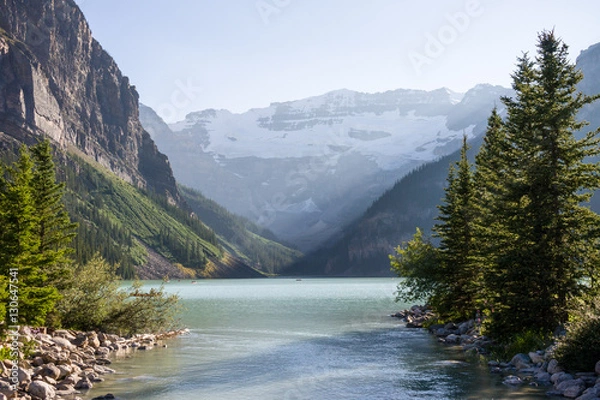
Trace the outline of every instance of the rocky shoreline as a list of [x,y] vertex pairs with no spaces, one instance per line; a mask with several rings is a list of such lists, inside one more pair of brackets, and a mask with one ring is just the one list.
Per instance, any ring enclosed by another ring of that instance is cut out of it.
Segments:
[[[502,374],[504,384],[510,386],[528,385],[539,386],[548,386],[547,395],[580,400],[587,400],[600,399],[600,359],[596,364],[594,371],[570,373],[564,370],[552,355],[552,347],[527,354],[517,354],[508,362],[488,361],[487,365],[492,373]],[[441,342],[450,345],[460,345],[464,351],[487,356],[489,348],[493,343],[490,339],[480,334],[480,321],[473,319],[462,323],[432,324],[426,328]],[[392,316],[403,320],[408,328],[423,328],[427,321],[435,318],[435,314],[425,306],[414,305],[409,309],[398,312]]]
[[[11,342],[7,345],[18,350],[20,361],[8,359],[0,360],[0,400],[14,399],[23,400],[81,400],[79,395],[92,389],[95,383],[104,381],[103,375],[115,373],[114,369],[108,367],[112,362],[111,358],[125,356],[136,351],[146,351],[155,348],[167,347],[164,340],[189,332],[185,329],[158,334],[146,334],[123,337],[117,335],[94,332],[81,332],[69,330],[56,330],[50,333],[21,326],[18,333],[10,336]],[[93,398],[94,400],[109,399],[117,399],[112,393]]]

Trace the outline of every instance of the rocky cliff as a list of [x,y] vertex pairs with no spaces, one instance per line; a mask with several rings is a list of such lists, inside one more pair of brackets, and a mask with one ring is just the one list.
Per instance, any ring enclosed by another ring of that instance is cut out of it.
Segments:
[[171,202],[181,202],[167,158],[158,151],[153,141],[140,124],[138,113],[138,94],[127,78],[123,76],[114,60],[93,37],[89,27],[81,11],[72,0],[0,0],[0,132],[22,141],[33,135],[47,135],[63,148],[77,149],[125,180],[141,188],[146,188],[168,197]]

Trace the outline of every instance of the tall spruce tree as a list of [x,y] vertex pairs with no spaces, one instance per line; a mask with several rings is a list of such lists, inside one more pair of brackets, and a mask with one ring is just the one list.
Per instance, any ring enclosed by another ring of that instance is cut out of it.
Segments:
[[72,272],[72,261],[68,256],[74,252],[71,246],[77,225],[71,222],[63,201],[63,196],[66,184],[57,182],[51,146],[49,140],[45,139],[31,148],[32,157],[35,165],[33,172],[32,185],[36,216],[38,217],[37,232],[39,239],[39,252],[41,266],[48,277],[49,283],[61,290]]
[[40,239],[38,230],[40,220],[36,212],[35,197],[33,193],[34,165],[29,150],[23,145],[18,160],[7,172],[8,177],[3,179],[0,195],[1,223],[3,228],[0,237],[0,273],[5,276],[12,276],[18,279],[16,283],[17,291],[11,294],[18,298],[18,316],[11,315],[10,324],[27,324],[40,325],[44,323],[46,316],[54,307],[54,303],[59,297],[58,290],[54,287],[47,285],[47,276],[41,268]]
[[474,252],[475,248],[474,237],[474,199],[475,191],[472,167],[467,157],[468,146],[466,135],[463,139],[460,159],[455,165],[450,167],[443,203],[439,208],[440,214],[438,218],[440,222],[433,229],[436,236],[441,239],[438,254],[441,282],[436,293],[432,298],[432,304],[440,314],[446,317],[464,319],[472,317],[480,306],[480,295],[483,278],[480,268],[474,261]]
[[493,155],[498,159],[479,160],[478,168],[484,164],[483,180],[495,178],[499,184],[487,185],[494,227],[502,239],[492,256],[493,261],[486,280],[494,309],[490,325],[491,333],[502,340],[525,331],[549,333],[568,318],[568,302],[571,296],[580,296],[585,289],[585,277],[597,267],[590,264],[596,256],[597,229],[600,219],[585,204],[600,185],[600,169],[598,164],[586,162],[589,157],[600,154],[596,129],[579,140],[573,135],[586,125],[576,120],[577,113],[583,106],[597,99],[578,92],[576,86],[583,76],[568,60],[567,46],[551,32],[545,31],[539,35],[537,58],[533,62],[525,55],[519,59],[518,69],[513,76],[513,87],[516,93],[516,98],[502,98],[507,110],[507,119],[500,128],[496,116],[494,121],[497,131],[503,131],[504,139],[495,142],[499,145]]

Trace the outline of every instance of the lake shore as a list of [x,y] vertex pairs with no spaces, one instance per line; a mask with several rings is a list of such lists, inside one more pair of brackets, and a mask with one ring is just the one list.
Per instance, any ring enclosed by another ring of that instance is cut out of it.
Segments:
[[[170,331],[158,334],[143,334],[126,337],[94,331],[84,332],[61,329],[47,333],[46,329],[34,329],[27,327],[20,327],[18,332],[9,333],[8,346],[11,350],[10,357],[0,361],[0,400],[12,399],[27,400],[31,398],[81,400],[80,395],[86,393],[93,388],[95,383],[104,381],[103,375],[116,373],[111,367],[112,359],[126,356],[136,351],[147,351],[166,347],[166,340],[189,332],[185,329]],[[94,399],[115,399],[115,395],[107,394]]]
[[[547,395],[584,400],[591,400],[600,398],[600,360],[596,363],[595,371],[575,372],[571,373],[564,370],[555,358],[553,358],[552,346],[546,349],[532,352],[515,354],[510,361],[506,360],[502,361],[492,360],[487,362],[490,372],[496,374],[503,374],[503,384],[510,386],[519,386],[524,385],[548,387]],[[437,337],[439,342],[449,345],[461,346],[462,350],[476,355],[487,356],[493,341],[481,334],[480,329],[481,320],[472,319],[458,323],[436,324],[426,324],[435,317],[435,314],[425,306],[414,305],[409,309],[398,312],[391,316],[401,319],[406,322],[406,328],[424,328],[425,324],[429,332]]]

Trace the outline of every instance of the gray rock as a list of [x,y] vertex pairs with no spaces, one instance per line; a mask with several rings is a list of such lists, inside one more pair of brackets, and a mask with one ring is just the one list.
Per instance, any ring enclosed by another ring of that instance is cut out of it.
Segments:
[[528,354],[533,364],[540,364],[544,362],[545,360],[544,356],[536,352],[531,352]]
[[63,348],[68,350],[72,350],[74,347],[74,346],[68,339],[61,337],[54,337],[52,340],[56,345]]
[[80,334],[77,335],[75,339],[71,340],[71,343],[74,345],[78,347],[82,347],[87,345],[88,343],[88,339],[86,335],[80,333]]
[[58,365],[57,368],[59,369],[60,373],[58,379],[62,379],[70,375],[73,371],[73,367],[66,365],[62,364],[64,365]]
[[555,359],[553,359],[549,361],[547,368],[547,372],[553,375],[559,372],[562,372],[563,370],[559,365],[557,360]]
[[556,373],[551,375],[551,381],[555,386],[565,381],[573,380],[574,378],[572,375],[564,372],[558,372]]
[[512,375],[508,375],[510,376],[505,377],[502,383],[506,385],[513,386],[524,384],[521,378],[517,376]]
[[40,372],[40,375],[44,377],[49,377],[55,380],[59,378],[61,374],[61,370],[58,367],[51,363],[50,363],[43,366]]
[[519,353],[512,358],[510,363],[516,367],[518,371],[519,370],[530,368],[531,368],[531,360],[529,356],[525,354],[521,353]]
[[569,380],[561,382],[557,387],[556,385],[556,390],[562,392],[564,397],[571,398],[577,398],[583,393],[586,388],[585,382],[579,378],[575,380]]
[[51,385],[45,382],[41,381],[33,381],[29,386],[29,390],[28,390],[30,394],[39,398],[46,400],[54,399],[56,395],[55,390]]
[[590,387],[584,391],[582,395],[577,398],[577,400],[591,400],[596,399],[600,397],[600,390],[596,388],[592,387]]
[[86,377],[84,377],[75,384],[75,389],[84,390],[88,390],[94,387],[91,381]]
[[545,372],[541,371],[534,375],[534,377],[537,382],[550,384],[551,380],[551,375],[547,372]]
[[55,338],[58,337],[64,338],[70,341],[71,340],[75,339],[75,335],[74,337],[68,330],[60,329],[53,332],[53,335]]
[[598,361],[595,366],[595,373],[598,375],[600,375],[600,361]]
[[97,348],[95,353],[96,355],[105,356],[109,354],[110,354],[111,351],[110,348],[101,346]]
[[460,338],[455,334],[451,334],[447,336],[445,340],[447,344],[455,344],[459,342]]
[[18,378],[19,382],[23,383],[24,382],[30,382],[31,380],[31,372],[28,370],[27,370],[20,367],[18,369]]

